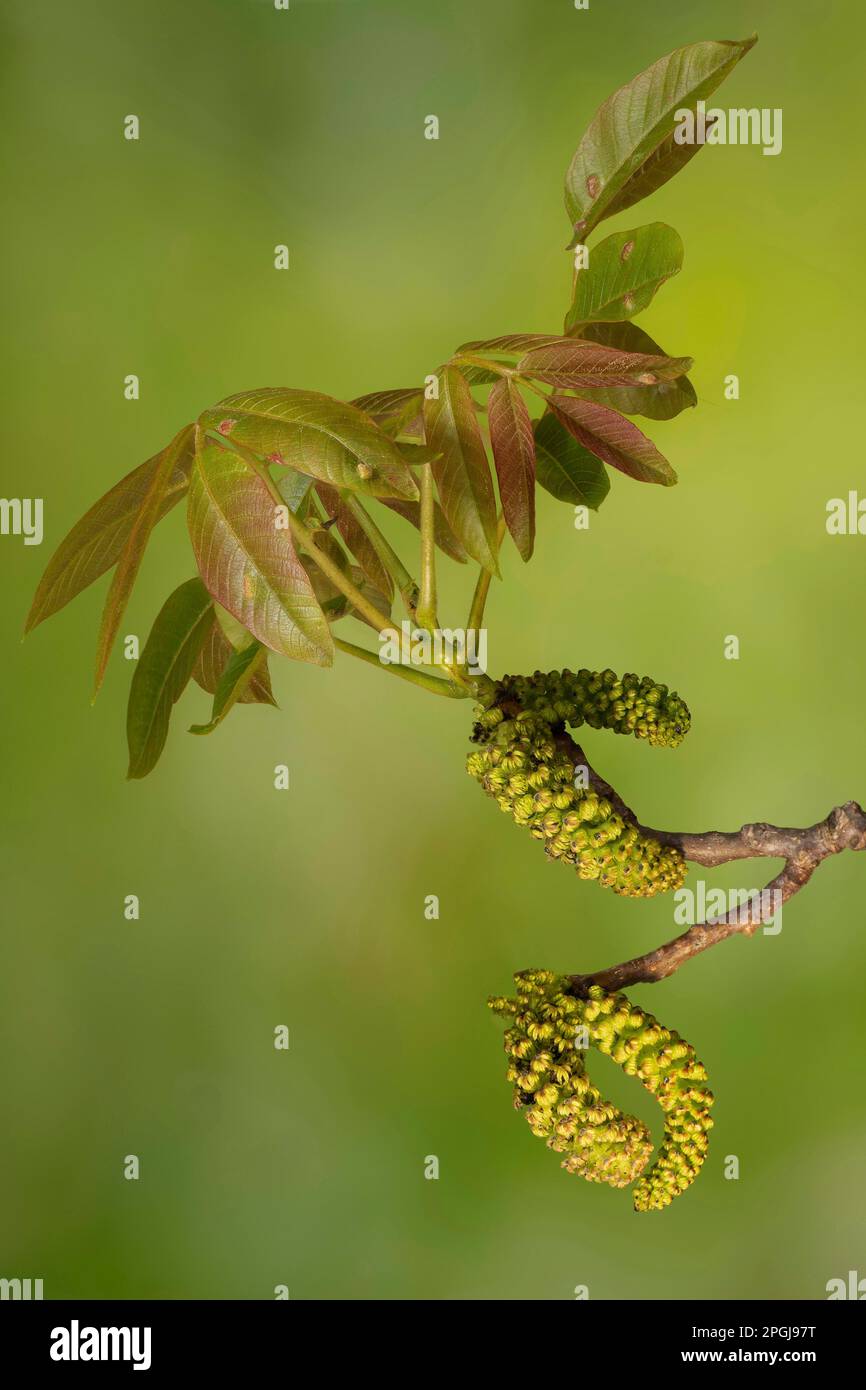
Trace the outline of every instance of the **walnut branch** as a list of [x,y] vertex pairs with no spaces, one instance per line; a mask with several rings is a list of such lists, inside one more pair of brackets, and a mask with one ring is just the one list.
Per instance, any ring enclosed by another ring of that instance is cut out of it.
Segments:
[[749,824],[734,832],[710,831],[699,833],[665,832],[642,826],[614,789],[591,768],[581,748],[563,731],[556,738],[578,765],[586,766],[592,788],[612,802],[618,811],[646,835],[680,850],[685,858],[708,868],[741,859],[780,858],[785,861],[782,869],[761,892],[728,913],[694,925],[685,932],[648,953],[592,974],[570,976],[574,992],[580,994],[595,984],[612,991],[632,984],[655,982],[672,974],[690,958],[735,934],[750,936],[776,913],[779,902],[785,903],[805,885],[823,860],[846,849],[866,850],[866,812],[853,800],[833,809],[823,821],[805,829],[783,828],[764,823]]

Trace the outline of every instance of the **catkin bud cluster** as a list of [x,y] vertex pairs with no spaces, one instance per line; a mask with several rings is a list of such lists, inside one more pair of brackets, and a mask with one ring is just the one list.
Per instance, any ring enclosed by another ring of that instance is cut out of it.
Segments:
[[[635,1211],[661,1210],[690,1185],[702,1167],[707,1152],[713,1094],[706,1088],[707,1074],[690,1045],[620,993],[609,994],[594,985],[585,999],[569,993],[569,979],[541,969],[516,974],[517,997],[489,999],[490,1008],[508,1021],[504,1047],[509,1059],[507,1078],[514,1084],[514,1107],[525,1112],[532,1131],[563,1157],[561,1167],[588,1180],[622,1188],[636,1181],[633,1197]],[[604,1099],[586,1073],[586,1048],[595,1047],[640,1081],[657,1099],[665,1117],[664,1138],[654,1163],[648,1168],[653,1146],[647,1126]]]
[[557,672],[531,677],[506,677],[491,688],[476,712],[473,740],[480,746],[468,757],[467,770],[515,821],[543,843],[547,856],[573,866],[580,876],[627,896],[649,897],[681,886],[687,868],[680,852],[644,834],[607,797],[598,793],[574,766],[572,746],[562,726],[585,722],[646,738],[658,746],[675,746],[689,726],[689,714],[679,697],[643,678],[625,676],[619,681],[613,673]]
[[509,702],[536,714],[548,724],[564,724],[576,729],[585,724],[594,729],[605,729],[647,740],[651,746],[676,748],[688,732],[691,720],[688,708],[678,695],[650,677],[627,673],[620,677],[610,669],[595,673],[584,669],[575,673],[567,670],[546,673],[538,672],[531,676],[505,676],[487,696],[486,704]]

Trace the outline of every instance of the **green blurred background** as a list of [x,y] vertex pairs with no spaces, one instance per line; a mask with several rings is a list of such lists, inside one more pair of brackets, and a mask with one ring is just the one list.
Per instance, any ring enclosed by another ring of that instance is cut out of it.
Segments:
[[[28,5],[4,4],[2,128],[17,173],[7,181],[4,496],[44,496],[47,532],[41,549],[0,538],[3,734],[0,1276],[43,1277],[46,1297],[266,1298],[282,1283],[294,1298],[570,1299],[579,1283],[595,1298],[823,1298],[827,1279],[866,1268],[863,1091],[866,862],[842,855],[788,908],[780,936],[733,940],[635,997],[696,1044],[718,1097],[711,1157],[697,1185],[664,1214],[634,1216],[628,1195],[570,1179],[511,1109],[499,1026],[484,1005],[522,967],[592,970],[653,946],[674,932],[672,901],[624,902],[550,865],[463,773],[470,706],[437,700],[342,657],[332,671],[273,663],[280,710],[241,707],[209,740],[185,736],[209,702],[193,687],[179,706],[164,760],[146,783],[125,783],[124,707],[131,671],[118,649],[96,709],[88,705],[103,584],[20,645],[28,599],[55,543],[94,499],[210,402],[250,386],[294,384],[342,396],[420,381],[462,340],[513,330],[558,331],[571,281],[561,179],[575,143],[602,98],[657,57],[684,42],[760,33],[760,43],[718,93],[719,104],[784,108],[784,153],[768,159],[755,146],[708,149],[672,184],[604,229],[665,219],[684,235],[685,268],[639,320],[670,352],[694,354],[699,409],[648,429],[682,475],[676,490],[641,487],[620,476],[587,534],[574,531],[571,509],[541,494],[539,554],[526,568],[511,548],[489,607],[491,672],[585,665],[647,671],[679,688],[693,708],[693,733],[676,755],[595,734],[589,755],[650,823],[698,829],[761,818],[805,826],[864,787],[862,585],[866,538],[826,536],[825,503],[864,482],[858,435],[862,348],[856,311],[863,197],[850,131],[862,97],[863,13],[851,3],[601,3],[579,13],[568,0],[293,0],[287,14],[263,0]],[[158,530],[122,630],[144,636],[164,595],[192,571],[180,508]],[[473,575],[445,561],[443,615],[462,623]],[[612,1093],[658,1127],[651,1101],[601,1059]],[[714,873],[720,885],[761,886],[771,864]],[[291,791],[273,790],[273,766],[290,765]],[[125,894],[141,895],[141,921],[124,921]],[[291,270],[273,270],[275,244],[290,245]],[[723,377],[740,375],[741,400],[723,400]],[[128,113],[141,117],[139,143],[121,138]],[[141,376],[140,401],[123,399],[126,374]],[[274,1051],[273,1028],[290,1027],[291,1051]],[[141,1181],[122,1178],[128,1153],[140,1156]],[[740,636],[740,661],[723,659],[725,635]],[[439,142],[422,138],[429,113],[441,119]],[[740,1157],[740,1180],[723,1178],[725,1155]],[[422,1175],[428,1154],[440,1158],[438,1182]],[[423,914],[430,893],[441,897],[439,921]]]

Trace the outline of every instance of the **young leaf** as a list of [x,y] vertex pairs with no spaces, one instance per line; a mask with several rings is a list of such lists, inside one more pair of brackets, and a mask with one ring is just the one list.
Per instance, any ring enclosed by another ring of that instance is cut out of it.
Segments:
[[277,529],[278,510],[264,481],[238,455],[223,445],[200,438],[191,476],[188,509],[189,532],[200,573],[209,592],[258,640],[283,656],[329,666],[333,659],[333,645],[327,623],[309,578],[296,554],[289,529]]
[[491,339],[470,341],[461,345],[457,350],[455,357],[464,354],[517,357],[532,349],[553,345],[561,341],[561,335],[555,335],[535,333],[502,335]]
[[[653,385],[598,389],[579,388],[576,393],[625,414],[635,414],[658,420],[672,419],[685,409],[693,407],[697,404],[696,393],[688,377],[683,376],[671,381],[662,381]],[[581,336],[619,351],[661,356],[665,355],[657,343],[637,325],[625,321],[620,323],[586,324],[581,329]]]
[[[645,165],[674,132],[679,111],[692,108],[712,93],[757,40],[757,35],[740,42],[709,41],[688,45],[665,56],[615,92],[598,110],[572,158],[566,177],[565,194],[567,213],[574,227],[572,246],[583,240],[602,219],[636,200],[631,198],[617,206],[617,200],[631,179],[638,177]],[[651,186],[658,187],[683,165],[663,161],[656,165],[656,175],[664,171],[664,177]]]
[[[211,719],[206,725],[191,725],[189,732],[199,735],[209,734],[219,725],[236,703],[249,698],[249,692],[255,681],[267,673],[267,649],[255,640],[240,651],[232,652],[219,680],[214,698]],[[275,703],[272,698],[269,703]]]
[[133,674],[127,712],[127,736],[129,751],[128,778],[141,779],[152,770],[159,758],[166,740],[172,708],[186,687],[213,618],[212,599],[197,576],[183,584],[172,593],[157,616]]
[[313,484],[313,479],[291,468],[287,473],[278,480],[276,484],[279,493],[292,512],[303,517]]
[[429,445],[442,456],[431,465],[443,510],[451,526],[470,556],[491,573],[498,574],[496,555],[496,507],[490,469],[469,386],[457,368],[446,365],[439,373],[439,398],[425,401],[426,434]]
[[334,518],[342,539],[374,587],[391,599],[394,592],[393,583],[368,537],[341,499],[337,490],[319,482],[315,487],[330,518]]
[[375,497],[396,497],[415,499],[418,495],[417,485],[393,441],[378,427],[373,418],[356,407],[317,392],[267,387],[227,398],[200,417],[200,426],[240,442],[274,463],[286,465],[336,486],[349,488]]
[[614,233],[592,249],[588,267],[577,272],[573,301],[565,322],[566,333],[585,323],[626,320],[643,311],[664,282],[680,271],[683,258],[683,243],[678,233],[664,223],[653,223],[630,231]]
[[[252,638],[236,649],[227,638],[221,624],[215,616],[202,645],[192,675],[197,684],[209,694],[215,695],[221,678],[235,650],[243,650],[257,639]],[[276,705],[266,661],[253,676],[248,686],[239,697],[240,703],[261,703]],[[233,625],[235,620],[228,615]]]
[[431,463],[440,457],[440,451],[419,440],[396,440],[396,446],[404,460],[412,467],[417,467],[427,463]]
[[350,403],[370,416],[383,429],[392,436],[399,434],[421,417],[423,410],[424,392],[417,388],[399,388],[388,391],[375,392],[356,398]]
[[231,613],[215,600],[213,604],[216,621],[231,650],[242,650],[256,639]]
[[653,444],[633,423],[617,413],[592,401],[554,395],[550,401],[560,420],[580,444],[605,463],[639,481],[671,486],[678,480],[674,470]]
[[[367,580],[360,568],[353,565],[350,569],[350,576],[353,582],[366,599],[380,612],[385,623],[389,622],[391,618],[391,600],[378,588]],[[339,612],[336,617],[348,616],[368,625],[368,620],[357,611],[352,605],[347,603],[344,614]]]
[[122,549],[105,602],[98,638],[94,698],[100,689],[111,652],[153,528],[162,514],[166,496],[182,459],[188,469],[194,446],[194,427],[190,425],[183,428],[161,454]]
[[[314,551],[303,551],[299,557],[318,601],[329,622],[344,614],[348,608],[348,599],[316,563]],[[340,544],[330,531],[321,528],[317,510],[312,517],[317,527],[315,548],[335,564],[342,573],[348,575],[350,567],[348,558]]]
[[601,462],[577,441],[552,413],[547,413],[535,422],[534,430],[536,449],[536,474],[538,483],[557,499],[576,505],[583,505],[597,511],[610,489],[609,477]]
[[[706,122],[700,138],[691,143],[678,143],[675,132],[667,137],[628,180],[606,210],[605,217],[611,217],[625,210],[650,195],[672,178],[704,147],[709,130],[715,123],[715,118],[709,118]],[[694,112],[697,104],[688,108]]]
[[692,358],[672,358],[625,352],[577,338],[565,338],[552,345],[531,350],[519,360],[516,371],[524,375],[564,389],[595,387],[620,387],[638,385],[654,385],[661,381],[676,379],[688,371],[692,364]]
[[527,408],[514,381],[506,378],[498,381],[491,389],[487,406],[491,445],[498,479],[501,504],[507,526],[524,561],[529,561],[533,552],[535,529],[535,444],[532,425]]
[[457,358],[460,370],[465,379],[471,387],[492,385],[503,379],[503,372],[499,370],[494,370],[475,363]]
[[[48,564],[37,589],[25,626],[26,633],[63,607],[116,563],[122,553],[165,454],[164,449],[133,470],[92,506],[61,542]],[[163,494],[156,516],[157,521],[166,515],[187,491],[193,451],[191,446],[177,458],[174,471]]]
[[[434,503],[434,537],[436,545],[452,559],[460,563],[466,563],[468,558],[466,552],[448,524],[439,504]],[[416,502],[406,502],[384,499],[385,503],[390,509],[410,522],[416,529],[420,530],[420,504]]]

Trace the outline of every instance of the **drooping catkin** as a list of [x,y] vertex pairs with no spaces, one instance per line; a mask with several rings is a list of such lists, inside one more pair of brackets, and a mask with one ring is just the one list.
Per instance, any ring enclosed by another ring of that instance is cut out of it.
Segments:
[[[490,1009],[508,1021],[504,1047],[509,1059],[507,1078],[514,1084],[514,1107],[525,1112],[532,1131],[563,1156],[562,1167],[589,1180],[621,1188],[634,1182],[633,1199],[635,1211],[662,1210],[695,1179],[706,1157],[713,1096],[706,1086],[707,1073],[690,1045],[620,993],[609,994],[594,985],[585,999],[572,995],[568,978],[543,970],[528,970],[515,976],[516,998],[490,998]],[[586,1072],[586,1044],[607,1055],[655,1096],[665,1116],[664,1138],[654,1162],[648,1166],[653,1146],[647,1126],[604,1099]]]
[[559,671],[527,677],[506,677],[491,686],[478,705],[472,739],[479,747],[468,756],[467,770],[513,819],[543,843],[547,856],[573,866],[581,878],[593,880],[625,896],[648,897],[680,887],[686,874],[685,862],[680,852],[646,835],[609,800],[577,777],[567,738],[562,737],[565,725],[604,728],[644,738],[654,746],[676,747],[691,724],[688,710],[679,697],[647,678],[626,674]]

